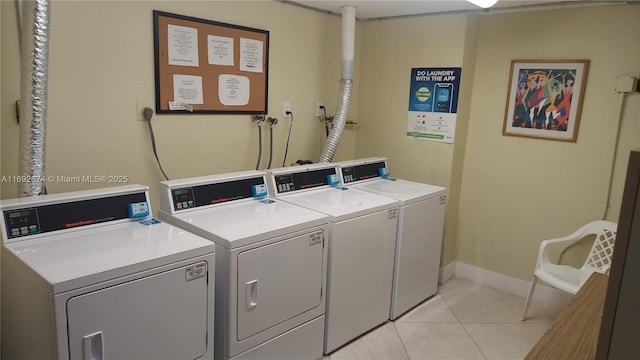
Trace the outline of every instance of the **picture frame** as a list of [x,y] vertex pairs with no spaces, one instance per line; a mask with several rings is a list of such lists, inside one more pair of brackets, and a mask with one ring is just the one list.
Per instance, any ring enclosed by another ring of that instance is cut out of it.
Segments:
[[508,86],[508,93],[502,135],[528,137],[576,142],[580,120],[583,100],[589,64],[589,60],[512,60]]

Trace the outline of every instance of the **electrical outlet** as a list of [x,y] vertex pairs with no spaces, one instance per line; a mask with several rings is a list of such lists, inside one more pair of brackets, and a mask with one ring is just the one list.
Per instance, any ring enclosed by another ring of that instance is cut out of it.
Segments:
[[291,116],[291,106],[290,102],[283,102],[283,111],[282,118],[290,118]]
[[323,102],[318,101],[316,104],[315,110],[316,114],[315,115],[319,117],[322,116],[326,112],[323,110],[324,106]]

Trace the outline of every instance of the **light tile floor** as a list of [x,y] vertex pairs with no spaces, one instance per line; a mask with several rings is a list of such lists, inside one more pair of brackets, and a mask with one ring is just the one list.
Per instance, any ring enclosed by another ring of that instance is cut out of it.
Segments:
[[526,323],[519,320],[524,303],[524,299],[495,289],[484,287],[463,279],[453,278],[441,287],[438,294],[412,310],[395,321],[390,321],[323,358],[323,360],[413,360],[446,359],[459,360],[474,359],[497,360],[510,360],[523,359],[549,326],[560,310],[538,303],[532,303]]

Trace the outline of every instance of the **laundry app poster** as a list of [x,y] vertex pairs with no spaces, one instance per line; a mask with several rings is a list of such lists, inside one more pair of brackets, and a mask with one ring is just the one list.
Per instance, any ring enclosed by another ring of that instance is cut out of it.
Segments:
[[461,68],[412,68],[409,96],[408,123],[406,136],[410,138],[450,143],[454,142],[455,127],[457,112]]

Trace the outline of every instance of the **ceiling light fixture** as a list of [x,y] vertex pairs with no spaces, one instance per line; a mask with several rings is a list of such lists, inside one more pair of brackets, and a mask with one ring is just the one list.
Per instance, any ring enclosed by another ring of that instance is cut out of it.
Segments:
[[473,4],[482,8],[489,8],[497,3],[498,0],[466,0],[469,2]]

